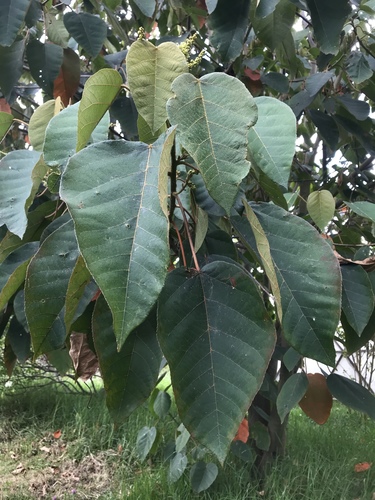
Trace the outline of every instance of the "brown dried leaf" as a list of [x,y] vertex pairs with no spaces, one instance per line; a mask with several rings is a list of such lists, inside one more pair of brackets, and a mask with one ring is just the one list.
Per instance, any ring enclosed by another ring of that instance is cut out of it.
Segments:
[[6,98],[0,98],[0,110],[1,112],[5,112],[11,114],[11,110],[10,106],[5,99]]
[[70,346],[69,354],[72,360],[74,368],[76,373],[76,377],[85,381],[91,378],[97,371],[99,366],[97,357],[90,348],[88,343],[86,334],[76,332],[72,332],[70,338]]
[[329,418],[333,403],[333,399],[327,385],[326,379],[320,372],[315,374],[307,374],[309,385],[307,390],[299,405],[305,414],[317,423],[321,425],[325,423]]
[[340,264],[355,264],[363,266],[367,272],[370,272],[375,269],[375,256],[371,256],[363,260],[352,260],[344,257],[339,254],[338,252],[334,251],[335,254]]

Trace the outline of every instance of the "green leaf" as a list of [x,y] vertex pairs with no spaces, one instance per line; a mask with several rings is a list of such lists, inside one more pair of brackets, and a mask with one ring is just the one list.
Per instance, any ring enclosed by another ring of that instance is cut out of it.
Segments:
[[19,287],[23,283],[26,273],[26,269],[30,259],[37,251],[39,244],[36,242],[30,242],[23,245],[10,254],[2,263],[0,266],[0,310],[3,310],[10,298],[15,294]]
[[161,347],[170,367],[172,383],[181,420],[194,438],[206,446],[223,462],[231,442],[235,435],[246,411],[261,385],[275,343],[274,328],[268,317],[260,295],[252,280],[236,263],[217,261],[204,266],[199,273],[178,269],[169,273],[159,300],[158,317],[158,335]]
[[203,243],[207,234],[209,222],[208,221],[208,214],[204,210],[197,206],[196,215],[195,235],[194,246],[194,251],[196,252],[199,250]]
[[[335,355],[333,339],[340,316],[341,304],[341,275],[338,262],[330,246],[308,222],[285,211],[281,208],[267,203],[259,203],[251,206],[261,225],[269,243],[271,255],[277,273],[281,297],[283,316],[282,326],[285,337],[291,346],[304,355],[330,365],[334,364]],[[251,251],[256,247],[253,234],[245,219],[238,217],[232,217],[232,222],[243,242]]]
[[286,381],[278,395],[276,403],[277,405],[277,410],[280,417],[281,423],[283,423],[286,417],[290,412],[299,402],[305,394],[307,390],[309,383],[305,373],[295,373]]
[[133,0],[134,2],[141,11],[145,16],[151,18],[153,15],[156,7],[156,3],[155,0]]
[[357,383],[337,374],[332,374],[327,377],[327,382],[328,388],[334,398],[335,398],[343,404],[353,409],[361,412],[367,414],[370,418],[375,419],[375,397],[368,390]]
[[78,257],[79,253],[73,227],[73,223],[71,220],[61,226],[46,238],[31,261],[28,268],[25,286],[25,309],[32,339],[33,349],[35,356],[61,348],[65,340],[64,310],[65,297],[71,275]]
[[255,14],[257,18],[262,18],[266,17],[274,12],[275,9],[279,1],[280,0],[260,0],[258,3]]
[[317,110],[310,109],[309,112],[312,120],[314,124],[317,128],[320,135],[332,151],[336,151],[339,139],[339,130],[337,125],[334,119],[329,115]]
[[367,273],[360,265],[341,265],[342,281],[342,305],[345,316],[350,325],[356,332],[360,336],[368,323],[372,314],[374,307],[374,296],[371,283]]
[[154,402],[153,409],[155,413],[159,418],[163,418],[168,415],[171,405],[171,398],[170,396],[167,392],[161,391],[157,394],[155,401]]
[[[288,210],[288,204],[285,197],[286,193],[282,192],[286,189],[281,189],[279,185],[273,181],[265,174],[260,169],[256,173],[258,182],[260,186],[265,192],[269,197],[272,202],[280,206],[286,210]],[[294,193],[288,193],[291,195]],[[255,165],[255,169],[257,168]]]
[[78,122],[77,151],[80,151],[88,142],[93,131],[100,121],[115,99],[121,88],[122,84],[122,78],[118,71],[111,69],[102,69],[90,77],[86,83],[79,107],[78,116]]
[[0,29],[0,45],[4,47],[10,47],[14,42],[21,27],[24,22],[25,17],[30,5],[31,0],[9,0],[1,2]]
[[218,0],[206,0],[206,3],[208,14],[212,14],[212,12],[216,9],[218,2]]
[[[56,109],[56,102],[53,100],[51,100],[46,102],[37,108],[33,114],[30,120],[29,125],[29,134],[30,142],[34,150],[39,151],[43,151],[43,147],[45,138],[46,129],[51,119],[54,117]],[[57,111],[60,111],[59,107]]]
[[0,112],[0,143],[6,135],[10,128],[12,124],[13,120],[13,116],[9,113],[4,112]]
[[9,327],[7,333],[7,340],[11,347],[19,362],[24,363],[30,356],[30,345],[31,345],[29,332],[27,332],[19,322],[14,315],[10,322]]
[[258,107],[258,119],[256,123],[248,132],[248,149],[251,161],[255,163],[271,180],[286,188],[288,187],[289,176],[295,149],[296,133],[296,121],[295,116],[289,106],[282,102],[272,97],[257,97],[254,101]]
[[45,138],[43,147],[44,159],[48,166],[53,167],[61,166],[63,170],[68,160],[76,151],[76,147],[78,124],[78,116],[79,102],[64,109],[50,120],[45,131]]
[[362,332],[361,336],[359,337],[355,330],[351,326],[345,316],[344,312],[342,312],[341,317],[341,324],[345,334],[345,347],[348,355],[350,355],[357,351],[367,344],[369,340],[373,340],[375,335],[375,308],[372,314],[368,323]]
[[187,466],[188,461],[186,455],[183,453],[176,453],[176,455],[171,459],[168,474],[168,480],[171,484],[175,482],[181,477],[185,470]]
[[351,8],[347,0],[331,0],[328,2],[325,0],[305,0],[310,13],[315,35],[322,52],[326,54],[338,54],[340,43],[340,35],[347,18],[352,12]]
[[150,427],[145,426],[138,432],[136,444],[136,452],[141,462],[143,462],[151,450],[156,438],[157,432],[155,427],[148,428]]
[[215,463],[206,463],[202,461],[199,461],[192,466],[190,473],[190,480],[192,488],[194,492],[199,493],[208,489],[212,485],[216,478],[218,474],[218,469]]
[[18,81],[21,76],[23,69],[23,57],[24,55],[25,39],[15,40],[13,44],[9,47],[4,47],[0,45],[0,87],[5,99],[10,100],[14,86]]
[[45,27],[47,36],[49,41],[60,46],[65,49],[67,48],[70,36],[69,33],[65,27],[63,20],[63,17],[57,17],[56,13],[50,10],[44,12],[45,20]]
[[252,425],[251,430],[251,436],[255,441],[257,448],[263,451],[268,451],[271,444],[271,440],[268,428],[263,424],[259,420]]
[[252,20],[254,31],[259,39],[272,50],[279,48],[282,43],[289,37],[291,36],[291,29],[295,20],[295,8],[289,0],[280,0],[277,5],[274,11],[266,17],[262,19],[256,17],[254,13],[251,20]]
[[366,120],[368,118],[370,111],[370,107],[368,102],[362,101],[357,99],[353,99],[350,95],[345,94],[340,96],[336,97],[336,100],[346,108],[357,120],[362,121]]
[[17,150],[9,152],[0,162],[0,225],[6,224],[9,231],[22,238],[26,230],[27,222],[27,216],[25,206],[30,194],[32,187],[31,173],[41,154],[31,150]]
[[190,434],[183,424],[181,424],[178,428],[177,430],[181,433],[177,436],[175,445],[177,453],[182,452],[186,446],[190,438]]
[[335,207],[335,202],[333,197],[330,191],[326,190],[321,190],[319,191],[315,191],[309,194],[307,201],[307,209],[312,219],[322,232],[323,230],[332,219],[334,215]]
[[188,65],[185,57],[177,45],[171,42],[165,42],[156,47],[151,43],[145,40],[137,40],[130,47],[127,57],[127,68],[128,84],[138,111],[150,128],[154,135],[165,123],[167,119],[166,104],[169,98],[173,96],[171,85],[175,78],[184,73],[188,73]]
[[258,251],[273,293],[277,311],[280,322],[282,322],[282,307],[281,302],[280,289],[272,257],[271,255],[269,243],[263,229],[250,205],[245,202],[244,203],[246,215],[253,231]]
[[365,56],[359,51],[352,51],[346,59],[346,67],[347,73],[349,77],[354,83],[358,84],[362,83],[368,79],[372,77],[373,73]]
[[361,216],[370,220],[375,223],[375,204],[367,201],[363,201],[361,202],[355,202],[351,203],[347,202],[344,202],[352,211]]
[[69,282],[66,294],[65,309],[64,319],[65,323],[66,331],[69,332],[72,324],[74,322],[77,309],[86,287],[91,282],[91,276],[84,262],[83,257],[79,255],[69,280]]
[[270,72],[261,76],[261,80],[264,84],[281,93],[288,93],[289,89],[289,82],[288,78],[284,75],[280,73],[274,72]]
[[156,317],[154,312],[137,328],[132,332],[119,352],[117,350],[116,340],[112,326],[112,319],[111,312],[102,296],[96,302],[92,321],[93,327],[93,337],[106,392],[106,405],[115,422],[122,422],[140,405],[147,400],[157,381],[162,355],[156,336]]
[[182,146],[186,148],[199,168],[208,190],[213,199],[229,213],[237,194],[239,184],[249,171],[250,165],[247,159],[247,139],[248,129],[257,121],[257,107],[254,100],[244,85],[237,79],[222,73],[212,73],[197,79],[191,74],[182,75],[173,82],[172,89],[176,96],[168,101],[167,108],[170,122],[177,125]]
[[208,26],[211,31],[210,40],[211,44],[215,47],[223,62],[231,62],[239,56],[243,49],[244,40],[248,24],[248,19],[250,4],[250,0],[240,0],[231,3],[226,0],[219,0],[216,9],[208,18]]
[[142,115],[138,114],[137,124],[139,139],[141,141],[148,144],[151,144],[157,140],[159,136],[167,130],[167,125],[165,121],[162,126],[154,133],[152,131],[150,127],[144,119]]
[[34,39],[28,43],[26,51],[27,59],[30,67],[30,71],[32,76],[36,82],[48,95],[52,97],[54,88],[53,83],[59,74],[60,68],[63,62],[63,48],[57,45],[50,43],[44,44]]
[[306,79],[305,88],[310,97],[314,97],[329,80],[335,77],[334,71],[329,71],[327,72],[319,72],[314,74],[310,76]]
[[64,15],[63,21],[65,26],[69,33],[86,52],[93,58],[97,56],[101,50],[104,42],[107,36],[107,25],[101,18],[86,12],[81,12],[77,14],[74,12],[69,12]]
[[123,345],[129,333],[145,319],[156,301],[164,282],[169,261],[168,238],[168,221],[160,206],[158,194],[158,174],[165,147],[170,148],[172,144],[164,145],[164,135],[152,146],[136,142],[108,141],[92,145],[79,152],[71,158],[62,177],[61,186],[61,196],[67,204],[74,220],[77,237],[82,255],[90,272],[102,291],[111,309],[114,319],[114,328],[119,348]]

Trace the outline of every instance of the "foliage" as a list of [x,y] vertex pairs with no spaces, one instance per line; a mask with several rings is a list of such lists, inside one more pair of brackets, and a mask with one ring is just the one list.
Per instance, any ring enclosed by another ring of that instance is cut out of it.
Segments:
[[[1,334],[6,334],[4,360],[9,376],[16,361],[45,354],[58,365],[65,359],[73,331],[82,334],[100,362],[109,411],[120,422],[150,396],[158,380],[162,359],[168,363],[177,409],[190,436],[211,450],[222,464],[247,411],[251,446],[257,451],[256,465],[261,468],[282,448],[287,415],[295,404],[311,408],[310,396],[324,408],[314,418],[321,423],[329,416],[332,394],[346,404],[374,416],[374,397],[365,389],[335,374],[316,378],[297,374],[303,355],[335,367],[335,341],[342,342],[351,353],[366,344],[374,336],[374,175],[372,168],[375,145],[370,106],[375,98],[374,53],[371,18],[375,8],[371,0],[354,1],[290,0],[225,2],[149,0],[62,3],[10,0],[0,6],[0,128],[3,158],[0,163],[0,276]],[[217,475],[216,464],[203,464],[198,457],[191,478],[195,492],[208,487]],[[144,456],[157,444],[157,435],[152,429],[143,429]],[[187,459],[180,449],[173,458],[171,478],[175,480]],[[165,396],[159,396],[155,412],[163,412]],[[340,318],[344,334],[337,334]],[[38,107],[41,88],[44,103]]]

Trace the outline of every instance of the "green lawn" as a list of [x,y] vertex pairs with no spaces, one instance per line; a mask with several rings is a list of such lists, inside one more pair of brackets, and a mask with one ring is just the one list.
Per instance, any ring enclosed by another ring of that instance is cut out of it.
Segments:
[[[19,396],[0,395],[0,499],[14,500],[38,498],[75,499],[178,499],[193,498],[239,500],[257,499],[318,500],[373,500],[375,496],[375,422],[357,413],[336,404],[327,425],[319,426],[306,417],[299,409],[294,410],[290,419],[287,457],[277,462],[261,488],[251,477],[247,465],[231,455],[211,488],[199,496],[190,490],[188,471],[175,485],[167,483],[168,464],[163,461],[163,451],[169,438],[160,444],[158,454],[140,464],[134,449],[137,433],[145,425],[153,425],[156,421],[146,406],[140,409],[126,422],[115,430],[106,411],[102,394],[91,397],[64,394],[52,388],[40,389],[33,387]],[[163,421],[165,435],[173,437],[177,422],[170,416]],[[358,462],[373,462],[374,466],[367,471],[358,473],[353,470]],[[61,430],[61,437],[56,439],[53,432]]]

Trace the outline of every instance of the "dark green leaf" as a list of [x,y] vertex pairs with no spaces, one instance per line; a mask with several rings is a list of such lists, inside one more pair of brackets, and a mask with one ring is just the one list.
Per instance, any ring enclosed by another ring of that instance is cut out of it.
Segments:
[[0,112],[0,144],[3,139],[9,130],[12,124],[13,120],[13,115],[9,113],[5,112]]
[[231,447],[230,449],[233,454],[234,455],[239,458],[243,461],[250,464],[254,462],[254,456],[252,451],[249,445],[239,440],[237,441],[232,442]]
[[266,17],[271,14],[275,9],[279,1],[280,0],[260,0],[258,3],[255,14],[257,18],[262,18]]
[[370,108],[368,103],[357,99],[353,99],[351,96],[346,94],[347,95],[338,96],[337,99],[357,120],[362,121],[368,117],[370,112]]
[[22,40],[17,40],[9,47],[4,47],[0,45],[0,88],[5,97],[9,102],[12,92],[14,86],[18,81],[21,76],[23,69],[23,59],[25,40],[21,39]]
[[153,15],[156,7],[156,3],[155,0],[133,0],[134,2],[141,11],[145,16],[151,18]]
[[320,111],[311,109],[309,112],[312,120],[314,124],[317,128],[320,135],[324,141],[325,141],[332,151],[336,151],[339,138],[339,131],[337,125],[335,121],[331,116]]
[[29,332],[26,331],[16,318],[14,315],[11,321],[7,334],[7,339],[11,347],[19,362],[24,363],[30,356],[30,351],[31,341]]
[[34,356],[61,348],[65,341],[64,306],[66,293],[71,275],[78,257],[79,253],[73,227],[73,221],[70,220],[55,231],[43,242],[38,251],[29,264],[25,286],[25,308],[33,345]]
[[331,71],[326,72],[316,73],[310,76],[306,79],[305,88],[309,95],[313,97],[317,94],[326,83],[335,76],[335,72]]
[[155,426],[150,428],[146,426],[138,432],[136,444],[136,452],[141,462],[144,461],[151,449],[155,441],[157,433]]
[[311,104],[314,99],[314,96],[312,96],[306,91],[308,90],[302,90],[293,96],[288,102],[289,105],[292,109],[295,115],[298,117],[303,111],[306,108]]
[[26,53],[32,76],[38,85],[52,98],[54,88],[53,83],[59,74],[60,68],[63,62],[63,48],[57,45],[50,43],[44,44],[36,40],[31,40],[27,46]]
[[282,387],[278,395],[277,400],[277,410],[280,417],[281,422],[283,422],[285,418],[296,405],[297,405],[304,395],[308,387],[309,383],[305,373],[295,373],[288,379]]
[[196,462],[192,467],[190,473],[190,480],[192,488],[194,492],[199,493],[206,490],[212,485],[216,478],[218,474],[218,469],[215,463]]
[[280,73],[274,72],[270,72],[261,76],[261,80],[264,84],[281,93],[288,93],[289,89],[289,82],[288,78],[284,75]]
[[171,398],[170,396],[167,392],[161,391],[157,394],[153,407],[153,409],[156,414],[159,418],[163,418],[167,415],[168,415],[171,405]]
[[259,39],[272,50],[278,49],[288,36],[292,36],[290,32],[295,19],[295,8],[289,0],[279,0],[278,4],[273,12],[263,19],[259,19],[254,16],[252,19],[254,30]]
[[375,223],[375,204],[367,201],[362,201],[364,202],[359,201],[361,202],[351,202],[353,203],[345,202],[345,203],[352,211],[361,216],[369,219],[373,222]]
[[0,29],[0,45],[4,47],[10,47],[13,43],[24,21],[25,17],[30,5],[31,0],[6,0],[1,2]]
[[327,382],[328,388],[334,398],[335,398],[343,404],[358,411],[362,412],[368,415],[373,419],[375,419],[375,397],[368,390],[357,383],[337,374],[332,374],[327,377]]
[[268,451],[271,444],[271,440],[270,435],[268,429],[265,425],[258,421],[251,427],[251,436],[255,441],[257,448],[264,451]]
[[83,48],[90,56],[94,58],[98,55],[107,36],[107,25],[102,19],[92,14],[85,12],[81,12],[77,14],[74,12],[69,12],[64,15],[64,25],[70,34]]
[[100,368],[106,391],[106,404],[115,422],[121,422],[126,418],[141,404],[148,398],[157,381],[162,355],[156,336],[156,318],[154,312],[137,328],[132,332],[121,349],[117,351],[116,339],[113,331],[111,312],[102,295],[96,302],[93,317],[93,334],[95,349],[98,355]]
[[343,312],[342,311],[341,318],[341,323],[344,330],[345,336],[345,347],[347,351],[348,355],[350,355],[357,351],[367,344],[369,340],[373,340],[375,336],[375,308],[372,314],[368,323],[362,332],[361,336],[359,337],[355,330],[351,327]]
[[191,434],[215,453],[221,462],[224,460],[231,442],[236,433],[245,413],[262,382],[275,342],[273,326],[268,317],[258,291],[253,282],[239,266],[227,262],[217,261],[207,265],[198,273],[178,269],[169,273],[159,301],[158,318],[158,334],[163,352],[169,364],[176,402],[182,421]]
[[208,17],[208,26],[211,31],[210,42],[216,49],[224,62],[230,62],[237,58],[241,53],[243,49],[244,39],[248,23],[250,0],[241,0],[231,3],[226,0],[218,0],[215,11]]
[[354,83],[359,84],[372,77],[373,73],[365,56],[359,51],[354,51],[349,54],[346,60],[346,65],[347,73],[349,77]]
[[287,351],[284,355],[283,358],[283,362],[288,371],[292,371],[297,365],[301,360],[301,356],[296,350],[291,347]]
[[346,0],[331,0],[328,2],[325,0],[305,0],[310,12],[315,35],[315,36],[322,50],[325,54],[337,54],[339,50],[340,40],[340,35],[347,18],[352,11],[348,1]]
[[342,305],[347,321],[360,337],[369,321],[374,309],[374,296],[371,283],[366,272],[360,265],[341,265],[342,281]]

